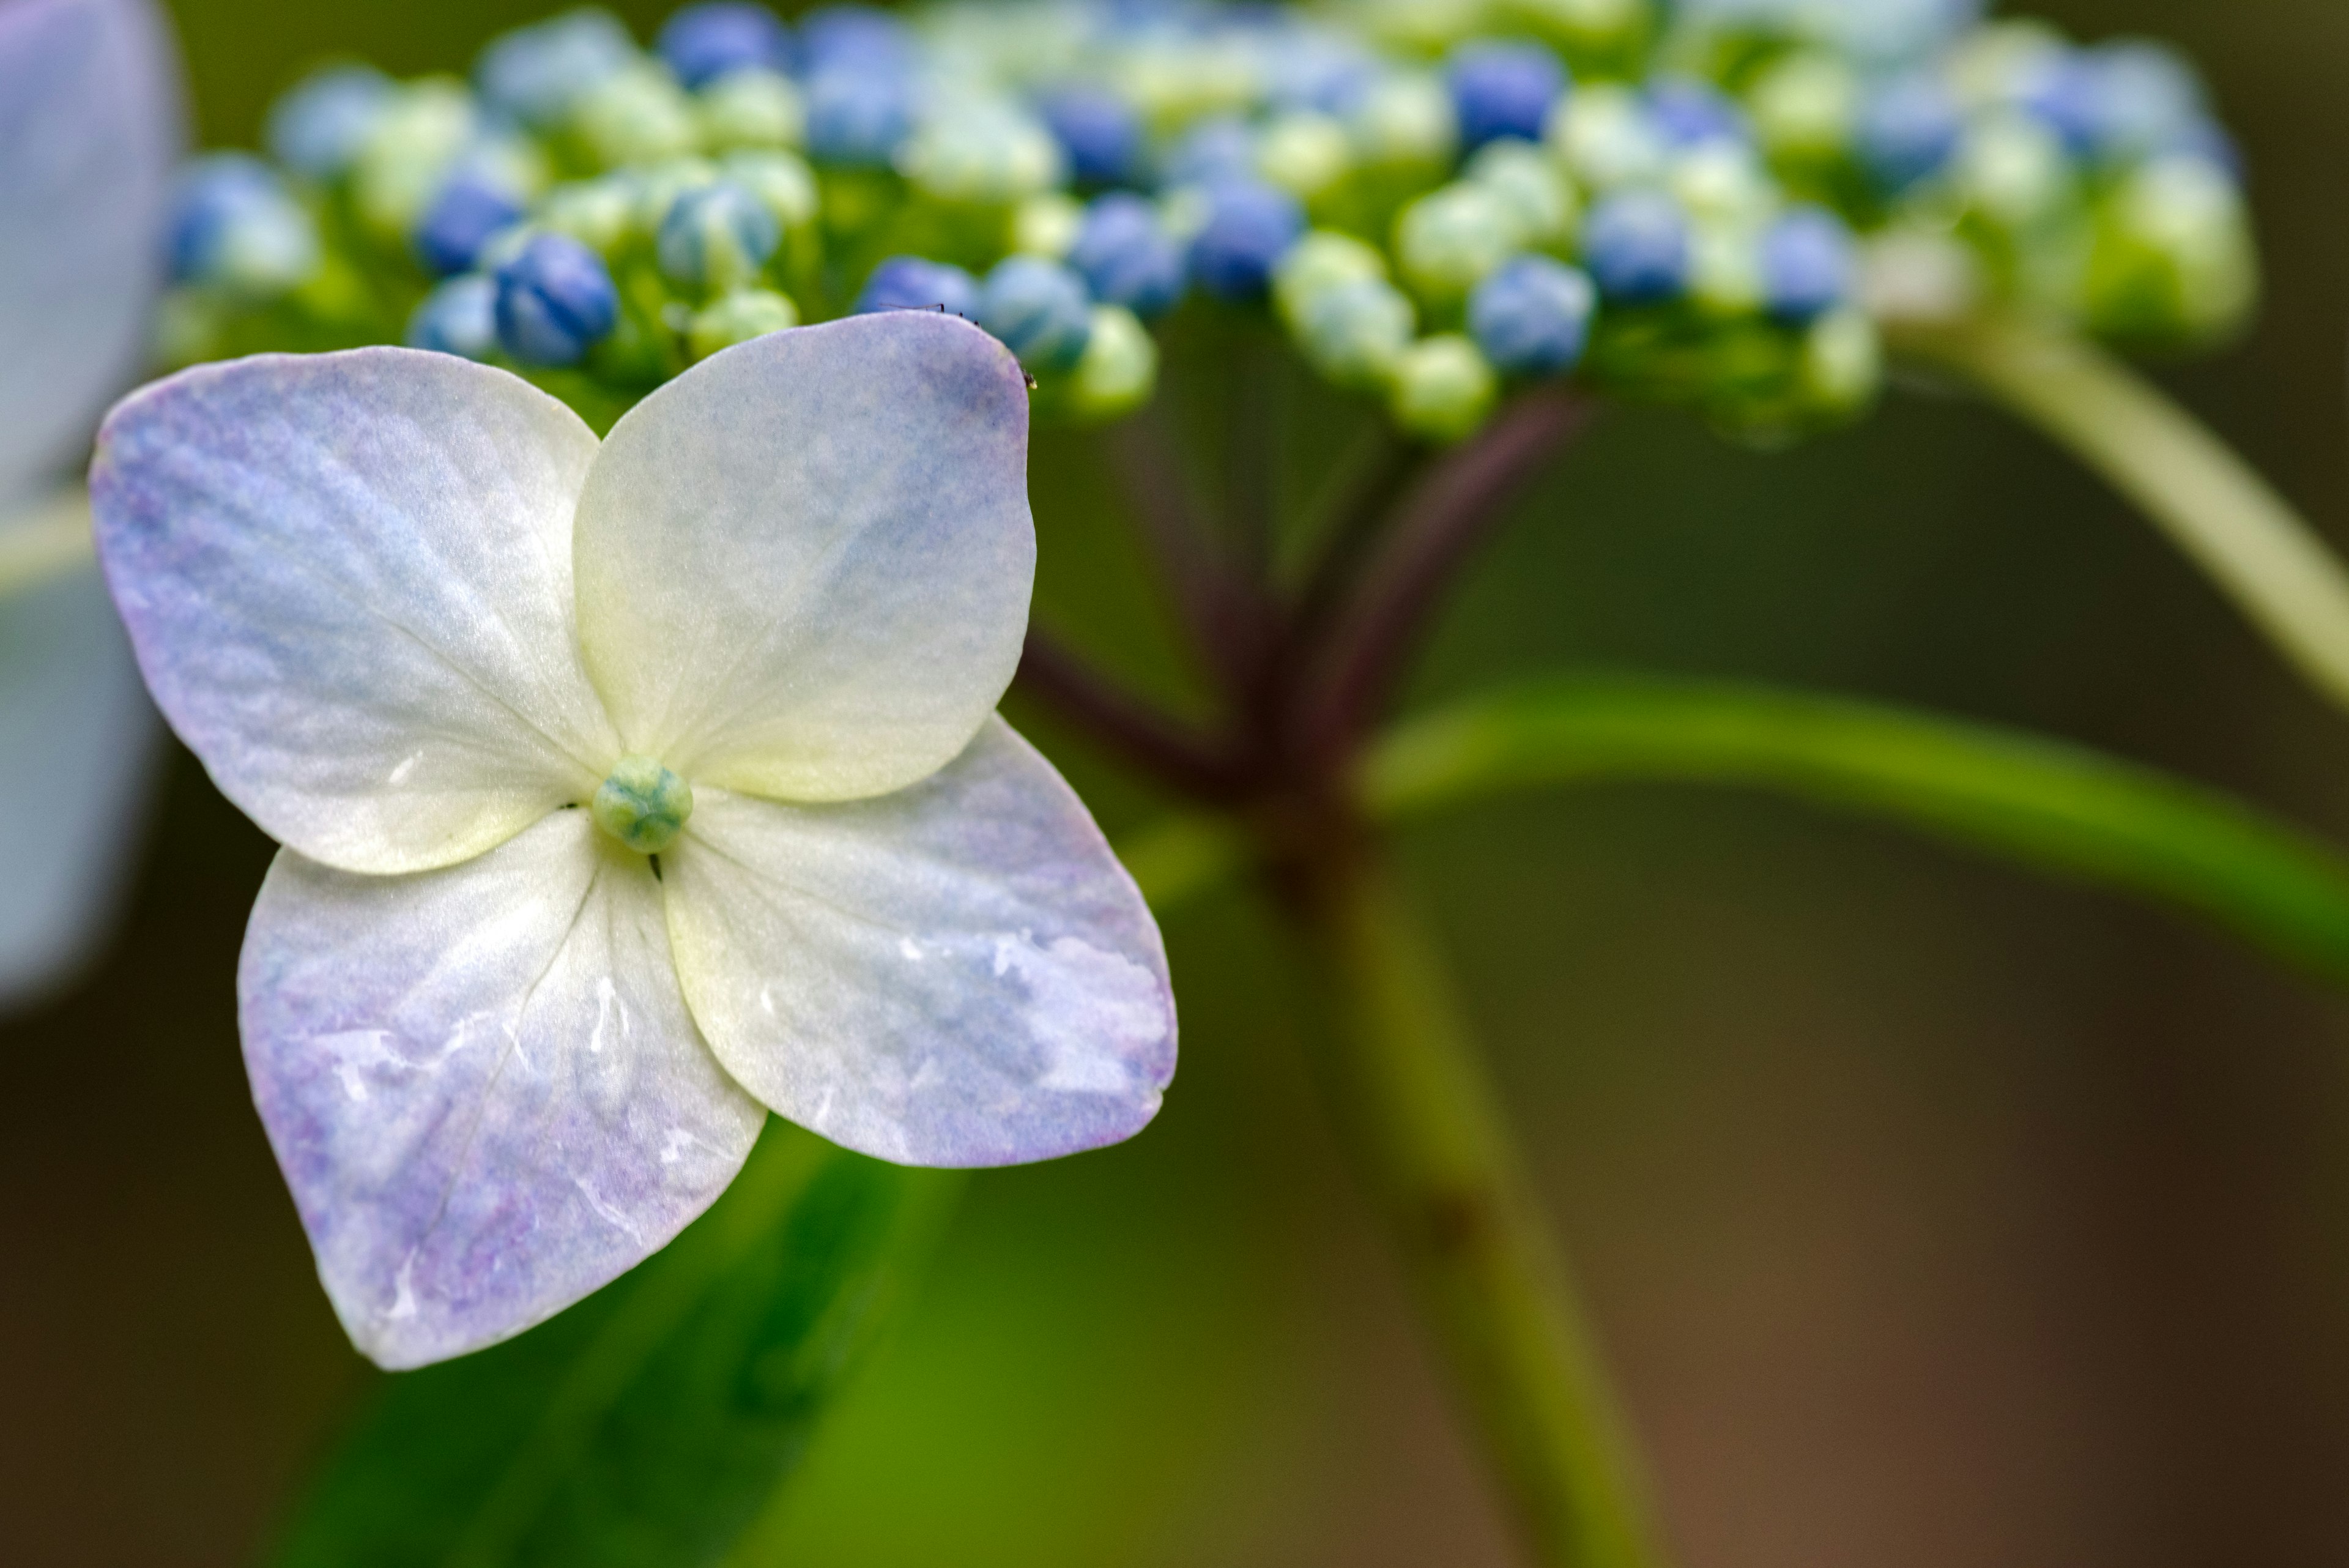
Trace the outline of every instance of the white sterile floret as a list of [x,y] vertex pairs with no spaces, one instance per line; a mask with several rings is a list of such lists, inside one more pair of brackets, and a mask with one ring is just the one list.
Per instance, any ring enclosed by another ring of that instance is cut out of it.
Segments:
[[248,359],[187,371],[127,400],[108,420],[92,474],[101,559],[156,701],[225,793],[284,844],[250,921],[239,977],[241,1023],[255,1097],[340,1316],[358,1345],[386,1366],[415,1366],[499,1341],[558,1311],[659,1248],[731,1181],[770,1109],[854,1149],[906,1164],[971,1166],[1042,1159],[1127,1137],[1153,1116],[1174,1066],[1174,1018],[1162,946],[1147,909],[1075,794],[993,711],[1020,657],[1035,556],[1024,484],[1029,396],[1019,364],[989,336],[949,316],[894,311],[773,334],[717,353],[646,398],[601,441],[564,405],[508,373],[450,356],[390,348]]
[[98,414],[143,362],[160,275],[171,169],[180,149],[181,109],[167,31],[147,0],[16,0],[0,7],[0,811],[14,826],[0,882],[0,1007],[54,986],[90,953],[137,836],[131,823],[161,739],[90,554],[88,498],[67,476],[79,468]]

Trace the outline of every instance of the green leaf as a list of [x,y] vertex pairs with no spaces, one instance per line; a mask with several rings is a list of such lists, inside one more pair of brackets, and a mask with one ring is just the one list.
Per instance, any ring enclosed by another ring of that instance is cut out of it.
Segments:
[[[1744,685],[1645,678],[1557,677],[1505,688],[1402,722],[1376,745],[1360,778],[1365,807],[1374,820],[1394,824],[1449,806],[1529,788],[1603,781],[1682,782],[1759,788],[1905,826],[2073,879],[2112,887],[2187,909],[2326,979],[2349,981],[2349,857],[2229,794],[2068,743],[1872,703]],[[1248,847],[1237,827],[1212,817],[1174,817],[1126,845],[1130,866],[1162,911],[1243,871]]]
[[800,1458],[812,1426],[929,1250],[960,1185],[951,1174],[898,1168],[842,1150],[773,1118],[741,1174],[717,1203],[664,1251],[589,1299],[511,1342],[448,1364],[388,1378],[299,1504],[271,1561],[281,1568],[599,1568],[653,1563],[678,1568],[718,1560]]

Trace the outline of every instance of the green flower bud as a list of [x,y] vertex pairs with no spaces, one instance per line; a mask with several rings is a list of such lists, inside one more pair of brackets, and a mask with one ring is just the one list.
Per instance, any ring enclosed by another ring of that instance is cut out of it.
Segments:
[[1432,306],[1458,304],[1477,283],[1525,245],[1527,235],[1510,207],[1488,189],[1467,183],[1454,183],[1413,202],[1397,217],[1395,248],[1399,271],[1416,295]]
[[1504,138],[1487,145],[1473,157],[1464,171],[1469,182],[1491,192],[1511,212],[1529,244],[1546,248],[1562,247],[1571,241],[1579,214],[1577,192],[1552,160],[1540,150],[1520,140]]
[[1099,305],[1091,311],[1091,330],[1085,349],[1072,373],[1070,393],[1071,410],[1083,419],[1103,421],[1119,417],[1146,403],[1154,389],[1159,357],[1156,344],[1140,320],[1123,307]]
[[927,118],[899,154],[899,170],[916,189],[940,201],[993,206],[1009,205],[1057,185],[1065,175],[1060,145],[1034,117],[1011,105],[988,101],[969,104]]
[[693,799],[689,784],[653,758],[630,754],[618,760],[594,796],[589,811],[597,827],[626,847],[645,855],[657,854],[673,841],[691,814]]
[[612,168],[673,159],[699,151],[702,138],[691,99],[665,68],[648,63],[613,74],[583,92],[568,117],[570,132],[585,154],[602,167]]
[[1572,54],[1619,54],[1625,46],[1635,44],[1645,31],[1651,13],[1649,0],[1501,0],[1493,9],[1495,32],[1523,29]]
[[719,161],[718,172],[741,185],[765,203],[787,235],[814,223],[820,209],[819,187],[812,171],[802,158],[786,151],[746,150],[729,153]]
[[1544,140],[1562,166],[1585,189],[1598,193],[1661,178],[1668,166],[1669,151],[1648,117],[1637,93],[1619,84],[1600,83],[1573,90],[1552,113]]
[[1275,119],[1264,131],[1257,151],[1257,171],[1268,182],[1287,191],[1309,205],[1328,194],[1349,173],[1353,151],[1341,124],[1330,117],[1316,113],[1290,113]]
[[1955,173],[1956,189],[1971,207],[1995,224],[2011,231],[2023,229],[2060,209],[2073,193],[2073,170],[2059,137],[2042,123],[2017,114],[2002,114],[1972,126],[1960,148]]
[[1443,334],[1422,339],[1404,351],[1394,365],[1389,398],[1389,411],[1402,431],[1426,441],[1446,442],[1460,440],[1479,428],[1490,413],[1497,396],[1498,379],[1490,363],[1468,337],[1455,334]]
[[1389,384],[1402,358],[1413,342],[1416,318],[1409,297],[1382,279],[1363,277],[1323,289],[1310,297],[1298,314],[1294,327],[1301,353],[1315,369],[1334,384],[1355,389],[1373,389]]
[[718,164],[698,157],[680,157],[620,171],[613,177],[622,182],[632,196],[631,229],[646,238],[656,234],[679,194],[711,183],[720,177]]
[[1971,314],[1986,292],[1982,265],[1973,251],[1947,232],[1918,226],[1894,227],[1865,243],[1860,256],[1860,292],[1873,318],[1892,325],[1930,326],[1955,323]]
[[803,141],[806,114],[803,98],[792,81],[779,73],[755,67],[730,70],[706,85],[695,98],[694,108],[703,144],[716,152],[742,149],[797,149]]
[[1810,401],[1823,410],[1841,413],[1856,411],[1875,399],[1883,380],[1883,356],[1880,339],[1873,322],[1862,312],[1848,307],[1823,316],[1807,329],[1802,349],[1801,376],[1803,388]]
[[461,83],[448,78],[427,78],[398,88],[367,133],[352,168],[353,197],[361,220],[380,240],[402,245],[427,205],[438,192],[450,167],[475,136],[476,121],[472,99]]
[[1750,315],[1761,309],[1765,295],[1757,230],[1740,224],[1713,223],[1696,224],[1692,236],[1690,296],[1708,314],[1725,317]]
[[1816,161],[1833,157],[1848,144],[1859,101],[1859,80],[1848,63],[1829,52],[1806,52],[1790,56],[1767,69],[1752,86],[1748,105],[1757,138],[1765,151],[1775,157]]
[[559,184],[548,192],[532,220],[544,229],[564,234],[608,256],[628,234],[636,208],[636,192],[625,180],[611,175]]
[[1379,42],[1401,53],[1423,56],[1440,55],[1477,31],[1485,22],[1487,7],[1484,0],[1367,0],[1361,11],[1366,31]]
[[767,288],[750,288],[727,294],[692,315],[687,332],[688,348],[692,358],[698,361],[724,348],[799,325],[799,312],[790,297]]
[[1082,203],[1062,192],[1047,192],[1022,202],[1013,213],[1011,248],[1015,253],[1040,255],[1057,261],[1067,256],[1084,223],[1085,210]]
[[1458,149],[1458,128],[1451,98],[1441,81],[1423,73],[1388,75],[1373,85],[1346,119],[1356,160],[1375,167],[1435,170],[1449,166]]
[[1272,281],[1275,305],[1294,330],[1313,300],[1328,290],[1363,280],[1384,282],[1388,276],[1385,259],[1376,249],[1353,236],[1331,230],[1314,230],[1302,236],[1280,260]]
[[1734,142],[1718,140],[1705,142],[1672,161],[1669,187],[1695,221],[1741,225],[1757,224],[1768,216],[1778,201],[1775,183],[1749,150]]
[[2100,207],[2085,284],[2085,309],[2090,321],[2100,331],[2145,337],[2205,337],[2237,326],[2253,305],[2257,290],[2257,261],[2240,192],[2227,171],[2202,157],[2178,155],[2155,159],[2132,171]]

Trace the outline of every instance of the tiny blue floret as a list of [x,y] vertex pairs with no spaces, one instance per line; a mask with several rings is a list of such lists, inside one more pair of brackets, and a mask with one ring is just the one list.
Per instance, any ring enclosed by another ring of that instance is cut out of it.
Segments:
[[1854,129],[1854,150],[1859,162],[1884,190],[1898,192],[1940,171],[1955,154],[1964,130],[1962,110],[1947,88],[1934,78],[1920,73],[1898,78],[1878,86],[1861,104]]
[[709,0],[678,10],[663,26],[656,40],[656,51],[687,88],[696,89],[732,71],[747,67],[758,67],[789,75],[797,59],[790,32],[771,9],[747,0]]
[[1209,185],[1227,181],[1255,179],[1257,138],[1247,125],[1237,117],[1219,115],[1207,118],[1190,128],[1161,158],[1159,178],[1164,186]]
[[854,315],[897,309],[938,310],[973,321],[978,317],[980,291],[978,280],[963,268],[914,255],[900,255],[886,259],[874,268],[852,308]]
[[411,240],[418,259],[433,275],[445,276],[471,270],[489,239],[523,216],[523,208],[505,188],[474,171],[461,171],[446,182],[419,221]]
[[2080,150],[2110,162],[2150,156],[2178,146],[2204,119],[2203,90],[2191,67],[2168,48],[2145,40],[2120,40],[2099,47],[2085,57],[2080,120]]
[[689,287],[728,289],[743,286],[765,265],[781,244],[781,228],[769,205],[730,180],[720,180],[680,192],[671,203],[657,234],[656,254],[660,271],[672,281]]
[[1773,316],[1795,325],[1806,324],[1845,303],[1852,293],[1855,265],[1853,242],[1848,229],[1836,214],[1816,206],[1801,206],[1783,215],[1763,234],[1758,255],[1764,306]]
[[264,143],[276,161],[312,180],[332,180],[347,170],[395,89],[389,78],[372,67],[362,66],[332,67],[311,75],[274,101],[268,115]]
[[806,144],[810,156],[821,162],[849,167],[886,167],[912,131],[913,120],[911,85],[894,68],[843,64],[813,70],[807,82]]
[[1229,181],[1211,187],[1206,194],[1206,220],[1192,240],[1189,268],[1200,287],[1214,297],[1233,302],[1252,302],[1266,296],[1274,268],[1304,229],[1304,213],[1295,199],[1278,188],[1254,181]]
[[637,61],[636,47],[625,26],[608,12],[585,7],[502,35],[484,47],[474,67],[474,82],[483,99],[494,109],[526,125],[545,129],[560,121],[585,93]]
[[574,365],[617,326],[619,302],[616,287],[601,258],[585,244],[560,233],[536,233],[495,273],[495,317],[500,343],[516,359],[527,365],[555,367]]
[[1123,306],[1145,320],[1162,314],[1179,301],[1186,281],[1183,251],[1160,222],[1154,204],[1129,192],[1112,192],[1097,200],[1089,207],[1066,260],[1082,275],[1096,300]]
[[1014,255],[999,264],[988,275],[979,293],[978,323],[1004,343],[1028,369],[1039,371],[1065,370],[1074,366],[1082,356],[1092,333],[1092,302],[1082,279],[1067,266],[1035,255]]
[[1587,274],[1547,256],[1526,254],[1511,259],[1477,286],[1469,298],[1468,319],[1471,334],[1487,358],[1504,373],[1534,376],[1563,374],[1580,361],[1598,300],[1595,286]]
[[1714,140],[1744,140],[1750,137],[1746,118],[1737,105],[1710,84],[1683,77],[1665,77],[1655,81],[1647,91],[1649,120],[1671,146],[1686,148]]
[[801,54],[810,76],[838,67],[901,72],[913,63],[914,47],[904,23],[882,9],[863,5],[836,5],[808,12],[799,19]]
[[1686,291],[1692,265],[1692,238],[1688,219],[1681,205],[1668,194],[1651,190],[1632,190],[1609,196],[1594,206],[1585,223],[1582,242],[1585,265],[1605,300],[1621,305],[1652,305],[1674,300]]
[[409,316],[404,338],[409,347],[450,354],[475,360],[486,359],[498,347],[495,284],[489,276],[476,274],[447,279],[422,301]]
[[1464,148],[1470,151],[1504,136],[1538,141],[1551,109],[1568,88],[1564,67],[1548,49],[1531,44],[1481,42],[1464,46],[1451,56],[1447,76]]
[[1063,150],[1071,176],[1080,185],[1113,185],[1130,182],[1139,171],[1144,145],[1143,129],[1139,114],[1120,96],[1098,86],[1071,85],[1042,95],[1038,106],[1041,117]]

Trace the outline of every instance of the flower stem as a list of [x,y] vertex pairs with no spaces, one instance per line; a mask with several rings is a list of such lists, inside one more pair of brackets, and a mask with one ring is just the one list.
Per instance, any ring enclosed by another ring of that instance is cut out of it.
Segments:
[[1283,881],[1287,907],[1303,932],[1326,1024],[1318,1060],[1344,1140],[1401,1252],[1415,1294],[1480,1444],[1501,1481],[1532,1561],[1545,1568],[1656,1568],[1664,1562],[1626,1433],[1585,1316],[1459,1017],[1442,964],[1374,857],[1358,848],[1322,854]]
[[1961,374],[2095,469],[2148,515],[2323,693],[2349,708],[2349,573],[2319,534],[2259,474],[2194,418],[2118,359],[2082,338],[2009,317],[1985,317],[1957,327],[1903,329],[1892,338],[1896,348]]

